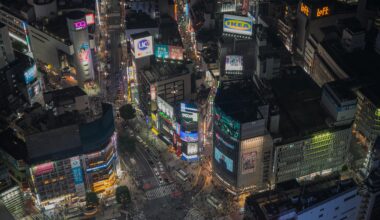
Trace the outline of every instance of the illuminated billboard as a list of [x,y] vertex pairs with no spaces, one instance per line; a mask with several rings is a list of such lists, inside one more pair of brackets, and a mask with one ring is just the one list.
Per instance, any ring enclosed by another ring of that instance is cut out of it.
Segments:
[[222,145],[227,147],[231,149],[234,149],[235,147],[234,145],[230,143],[226,140],[224,140],[222,136],[216,132],[215,133],[216,141],[216,145],[218,146],[222,144]]
[[139,39],[135,39],[133,44],[134,46],[134,54],[135,58],[139,58],[148,56],[153,55],[153,41],[152,36],[148,36]]
[[53,172],[54,170],[54,164],[53,162],[49,162],[47,163],[41,164],[33,167],[33,173],[36,177],[37,176]]
[[165,59],[169,58],[169,46],[167,45],[156,44],[154,47],[155,48],[154,53],[155,57],[158,58]]
[[223,24],[223,32],[236,34],[252,36],[252,30],[253,22],[252,18],[240,16],[230,15],[226,14],[224,15]]
[[224,134],[229,136],[229,137],[235,141],[239,141],[238,140],[240,137],[240,123],[234,120],[229,116],[224,113],[219,107],[215,106],[214,111],[214,123]]
[[257,156],[257,152],[255,151],[251,151],[253,152],[247,152],[242,154],[241,163],[241,172],[242,174],[246,174],[254,172],[255,166],[255,161]]
[[159,110],[164,113],[168,116],[169,116],[170,119],[173,119],[174,115],[174,110],[172,106],[166,102],[159,96],[157,96],[157,105]]
[[82,21],[77,21],[73,23],[74,29],[77,30],[81,30],[86,28],[87,26],[87,24],[85,20],[80,20]]
[[192,104],[185,103],[181,103],[181,110],[180,108],[181,113],[181,117],[184,121],[189,122],[198,122],[198,110],[196,105]]
[[225,66],[225,70],[228,71],[242,71],[243,69],[243,58],[242,56],[234,55],[227,55],[226,57]]
[[87,25],[91,25],[95,24],[95,17],[93,13],[89,13],[85,15]]
[[198,143],[196,142],[194,143],[187,143],[187,154],[189,155],[193,155],[198,153]]
[[229,157],[225,155],[217,148],[215,148],[214,153],[214,157],[216,161],[226,169],[231,172],[233,172],[233,160],[229,158]]
[[180,136],[181,140],[185,141],[186,142],[197,142],[198,140],[198,132],[196,131],[194,132],[180,131]]
[[173,60],[183,60],[183,48],[179,46],[169,46],[169,58]]
[[28,84],[29,84],[35,80],[37,76],[37,69],[35,63],[34,65],[24,72],[25,83]]
[[332,8],[331,7],[327,5],[318,7],[316,8],[312,8],[305,4],[306,3],[301,2],[300,4],[299,11],[303,14],[308,17],[314,17],[318,18],[323,17],[330,15],[331,15]]
[[90,48],[88,43],[86,42],[85,42],[81,44],[80,45],[78,49],[78,52],[77,52],[80,64],[82,69],[85,76],[88,76],[90,73]]

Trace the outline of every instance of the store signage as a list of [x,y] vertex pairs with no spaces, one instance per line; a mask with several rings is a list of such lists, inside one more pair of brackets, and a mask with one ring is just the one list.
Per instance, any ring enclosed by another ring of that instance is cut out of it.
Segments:
[[324,6],[326,7],[319,8],[318,7],[316,16],[318,17],[322,17],[326,16],[330,14],[330,10],[328,6]]
[[310,8],[308,6],[301,2],[300,9],[301,12],[307,16],[310,16]]
[[37,76],[37,70],[36,65],[31,66],[28,70],[24,72],[25,83],[28,84],[29,84],[35,80]]
[[225,14],[224,16],[223,25],[223,31],[225,32],[238,34],[245,35],[252,35],[252,30],[253,20],[250,18],[249,17],[237,16]]
[[76,31],[77,30],[81,30],[86,28],[87,26],[87,25],[86,21],[82,20],[83,21],[78,21],[73,23],[73,25]]
[[153,43],[152,36],[147,36],[149,37],[146,37],[134,40],[134,52],[135,58],[139,58],[147,56],[153,55]]

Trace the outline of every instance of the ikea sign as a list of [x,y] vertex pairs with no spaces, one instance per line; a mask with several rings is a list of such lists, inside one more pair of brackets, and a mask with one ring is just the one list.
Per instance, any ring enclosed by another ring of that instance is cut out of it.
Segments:
[[252,18],[240,16],[237,16],[225,14],[224,16],[223,23],[223,32],[228,33],[238,34],[243,35],[252,35],[252,30],[253,22]]

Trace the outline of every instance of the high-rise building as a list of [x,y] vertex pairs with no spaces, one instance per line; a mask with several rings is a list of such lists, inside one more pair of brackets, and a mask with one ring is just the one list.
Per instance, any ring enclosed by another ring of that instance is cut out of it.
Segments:
[[269,182],[272,168],[272,148],[273,144],[266,125],[268,121],[269,110],[269,106],[259,95],[258,91],[252,81],[242,80],[237,80],[223,81],[218,89],[214,102],[213,125],[213,150],[212,161],[214,174],[219,181],[232,193],[239,193],[248,190],[265,188]]
[[275,190],[270,191],[253,195],[248,200],[253,201],[246,205],[251,220],[266,220],[289,219],[307,220],[312,219],[337,219],[356,220],[360,209],[361,197],[358,193],[359,188],[355,182],[351,179],[341,180],[330,177],[328,179],[324,179],[302,183],[294,181],[285,182],[277,186]]
[[15,57],[12,46],[9,36],[9,34],[7,26],[0,22],[0,69],[9,64],[10,63],[15,60]]
[[[270,82],[273,91],[280,110],[280,114],[279,133],[273,134],[274,148],[274,169],[273,167],[274,182],[278,183],[289,180],[299,178],[312,178],[317,175],[323,175],[335,171],[340,171],[347,161],[348,151],[351,138],[351,126],[354,115],[353,113],[356,106],[355,96],[349,94],[349,91],[344,92],[337,86],[330,86],[324,90],[322,99],[322,91],[308,75],[299,67],[290,69],[278,78]],[[341,109],[341,104],[349,106]],[[345,115],[348,120],[342,120]]]
[[8,172],[7,168],[4,164],[0,162],[0,205],[3,204],[12,215],[17,219],[21,219],[25,215],[24,200],[22,192],[20,191],[20,187],[14,182],[11,179]]
[[[83,197],[86,191],[93,191],[97,193],[108,193],[113,191],[116,178],[116,170],[118,162],[116,147],[116,138],[112,106],[108,104],[101,103],[93,99],[89,100],[85,93],[78,87],[71,87],[51,92],[45,94],[47,104],[45,110],[43,107],[32,109],[24,114],[21,118],[11,123],[10,128],[0,134],[2,152],[5,152],[3,159],[14,171],[18,166],[13,166],[14,161],[21,161],[24,166],[24,171],[18,169],[18,172],[24,172],[28,183],[27,187],[31,192],[36,204],[43,206],[60,201],[66,198]],[[65,105],[72,105],[72,108],[65,108]]]

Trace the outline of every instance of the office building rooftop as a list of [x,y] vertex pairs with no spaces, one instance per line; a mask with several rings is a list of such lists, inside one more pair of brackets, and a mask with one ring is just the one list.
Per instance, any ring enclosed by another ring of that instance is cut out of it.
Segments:
[[[333,179],[324,179],[318,180],[300,185],[296,184],[295,185],[293,179],[289,185],[288,182],[281,183],[274,191],[257,194],[252,196],[253,205],[259,218],[257,219],[276,219],[293,211],[299,214],[315,207],[322,203],[358,188],[356,184],[352,179],[340,180],[335,178]],[[281,186],[287,184],[287,186],[283,187]]]
[[127,14],[125,19],[126,29],[136,29],[153,28],[157,28],[158,26],[157,22],[149,16],[149,15],[142,12],[138,12],[132,11],[132,12]]
[[368,86],[364,86],[364,87],[359,89],[360,92],[373,103],[376,107],[376,108],[380,108],[380,85],[379,83]]
[[335,40],[322,41],[322,45],[326,50],[327,52],[338,65],[347,73],[349,77],[359,81],[374,80],[374,78],[379,80],[380,78],[378,72],[380,68],[380,55],[376,53],[373,49],[367,48],[363,50],[359,50],[349,53],[342,47],[340,41]]
[[177,76],[184,75],[191,73],[189,68],[185,64],[169,63],[159,62],[155,62],[148,68],[144,70],[143,71],[144,76],[146,77],[148,81],[152,83],[155,82],[169,79]]
[[257,88],[254,83],[250,80],[246,79],[240,79],[238,80],[233,80],[223,81],[217,91],[214,102],[225,114],[242,123],[258,120],[264,118],[257,109],[265,103],[260,96]]
[[328,128],[328,126],[325,120],[328,116],[320,105],[322,89],[299,67],[292,67],[287,69],[277,78],[270,81],[271,86],[277,103],[278,103],[280,110],[280,132],[284,140],[291,139],[308,135],[320,130]]

